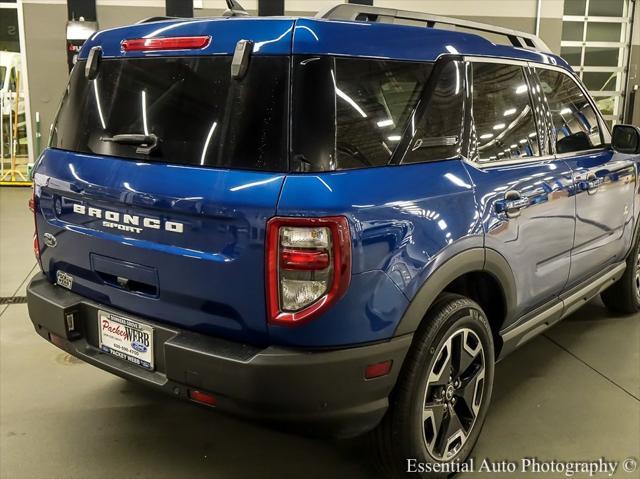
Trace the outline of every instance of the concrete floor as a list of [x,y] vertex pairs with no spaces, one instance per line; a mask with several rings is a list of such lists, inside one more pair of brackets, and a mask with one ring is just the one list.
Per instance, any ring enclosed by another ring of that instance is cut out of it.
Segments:
[[[26,305],[0,306],[0,477],[5,478],[205,478],[324,478],[330,477],[377,478],[368,461],[366,453],[357,443],[333,443],[283,433],[231,418],[136,386],[71,358],[36,335],[28,318]],[[498,365],[491,412],[474,454],[477,459],[518,461],[525,457],[562,460],[589,460],[640,457],[640,316],[612,317],[599,302],[594,302],[544,335],[536,339]],[[32,220],[26,205],[31,190],[0,188],[0,296],[22,295],[35,266],[32,250]],[[462,475],[466,478],[495,476],[477,473]],[[520,473],[499,475],[505,478],[522,478]],[[615,477],[640,477],[638,472]],[[562,477],[550,474],[530,477]]]

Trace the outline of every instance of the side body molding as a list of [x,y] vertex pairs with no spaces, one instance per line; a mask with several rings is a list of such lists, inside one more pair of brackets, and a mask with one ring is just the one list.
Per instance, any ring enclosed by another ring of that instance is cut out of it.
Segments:
[[436,299],[452,281],[465,274],[475,272],[483,272],[491,274],[502,287],[507,315],[505,323],[509,321],[508,312],[513,310],[516,300],[515,280],[510,267],[504,257],[494,250],[483,248],[471,248],[455,255],[439,266],[432,272],[413,298],[395,332],[395,336],[398,336],[415,332],[425,315]]

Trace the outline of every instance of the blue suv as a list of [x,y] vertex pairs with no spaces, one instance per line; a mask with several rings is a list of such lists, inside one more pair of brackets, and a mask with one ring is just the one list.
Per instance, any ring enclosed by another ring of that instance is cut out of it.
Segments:
[[[302,425],[309,431],[348,437],[369,432],[388,474],[400,473],[413,458],[426,474],[467,458],[477,440],[490,402],[496,361],[598,295],[612,311],[631,314],[640,310],[640,276],[638,244],[640,132],[634,126],[616,125],[612,136],[595,104],[569,66],[533,35],[418,13],[343,4],[315,18],[246,18],[237,14],[215,19],[158,19],[95,33],[83,46],[51,131],[50,144],[36,163],[34,178],[35,249],[41,268],[28,287],[29,312],[37,333],[61,349],[95,366],[178,397],[269,422]],[[491,43],[482,34],[504,37],[509,45]]]

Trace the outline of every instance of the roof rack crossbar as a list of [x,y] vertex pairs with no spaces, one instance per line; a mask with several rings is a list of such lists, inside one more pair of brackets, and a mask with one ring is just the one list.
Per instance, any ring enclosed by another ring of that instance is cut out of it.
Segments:
[[500,35],[506,37],[513,46],[521,48],[530,49],[547,53],[552,53],[548,46],[537,36],[533,34],[476,22],[418,12],[407,11],[390,8],[373,7],[354,4],[340,4],[318,13],[315,17],[327,19],[387,23],[411,25],[418,23],[423,23],[429,28],[439,28],[438,24],[454,27],[460,27],[480,32]]

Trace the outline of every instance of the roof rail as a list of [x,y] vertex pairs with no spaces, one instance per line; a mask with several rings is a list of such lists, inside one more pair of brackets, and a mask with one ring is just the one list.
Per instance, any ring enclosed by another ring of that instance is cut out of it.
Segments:
[[355,4],[340,4],[318,13],[315,17],[327,19],[399,24],[416,26],[416,23],[424,23],[427,28],[441,28],[438,24],[447,25],[451,30],[459,27],[483,33],[497,34],[506,37],[514,47],[529,49],[548,53],[552,53],[548,46],[536,35],[528,33],[504,28],[476,22],[418,12],[407,11],[395,9],[366,6]]

